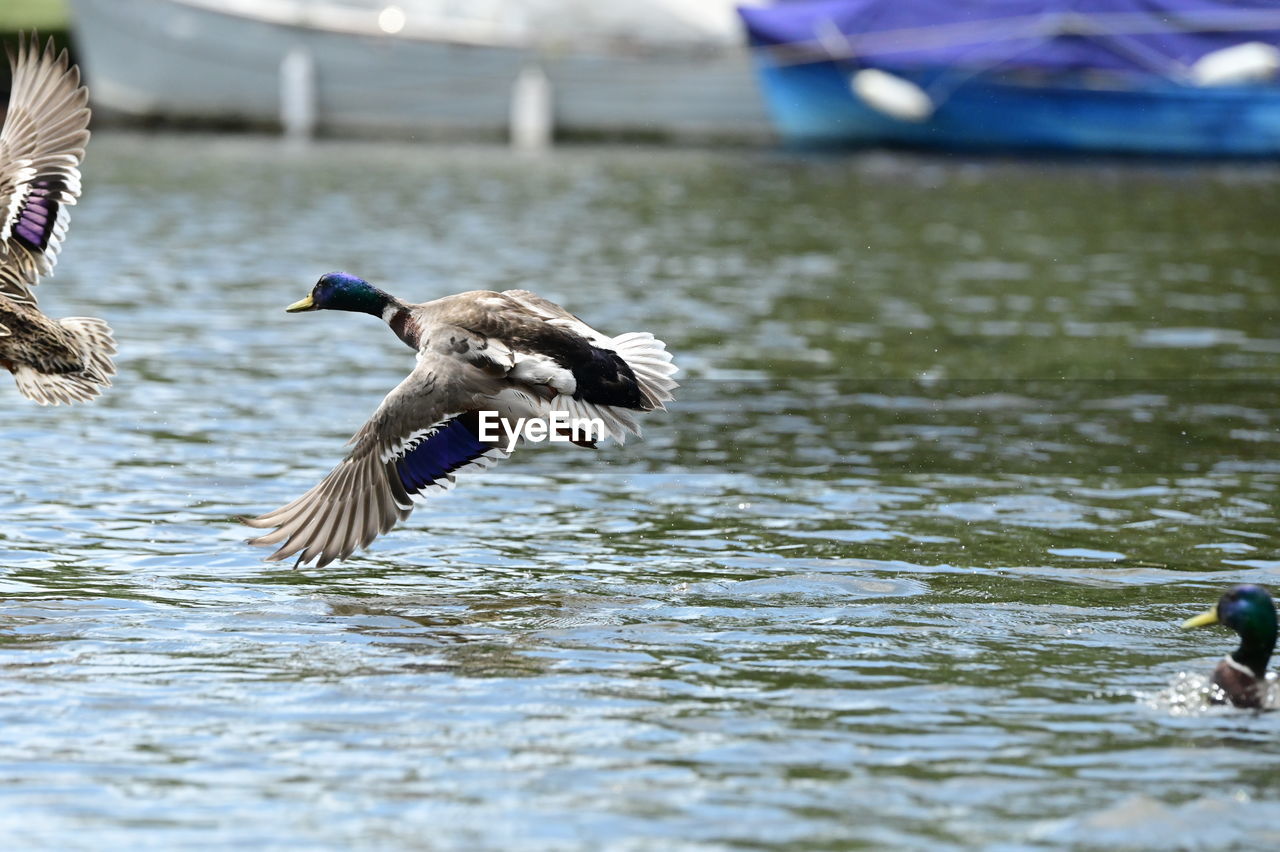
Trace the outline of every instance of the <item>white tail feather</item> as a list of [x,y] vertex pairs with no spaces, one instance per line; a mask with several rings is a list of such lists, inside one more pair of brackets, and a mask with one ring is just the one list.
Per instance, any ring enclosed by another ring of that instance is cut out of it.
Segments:
[[628,365],[636,376],[641,392],[649,404],[655,409],[665,409],[664,403],[673,399],[672,391],[680,385],[670,378],[679,370],[672,360],[672,356],[666,349],[665,343],[646,332],[631,332],[612,338],[611,346]]
[[85,363],[84,373],[95,378],[104,386],[110,386],[110,377],[115,375],[116,369],[111,357],[116,354],[117,348],[109,325],[101,319],[90,317],[69,317],[60,320],[60,324],[75,335]]
[[[503,417],[514,419],[532,417],[547,418],[553,412],[564,412],[574,420],[598,420],[604,425],[608,436],[623,445],[628,434],[641,437],[641,429],[635,418],[637,412],[631,409],[597,404],[563,394],[547,400],[528,392],[509,388],[495,396],[494,401]],[[644,332],[631,332],[606,341],[603,346],[616,352],[628,365],[636,377],[642,397],[651,409],[665,409],[664,403],[674,398],[671,392],[679,385],[670,377],[678,370],[663,342]]]

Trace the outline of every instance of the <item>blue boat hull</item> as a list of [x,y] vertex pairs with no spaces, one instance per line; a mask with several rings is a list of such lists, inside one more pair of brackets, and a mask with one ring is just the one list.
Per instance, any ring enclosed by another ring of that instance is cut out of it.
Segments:
[[780,135],[787,143],[820,147],[888,145],[977,151],[1022,150],[1218,157],[1280,157],[1280,87],[1259,85],[1195,88],[1156,80],[1139,88],[1094,88],[1081,83],[1030,83],[983,75],[949,83],[946,71],[922,72],[912,78],[928,90],[942,91],[934,116],[920,123],[895,119],[866,105],[850,88],[848,69],[830,61],[778,66],[763,52],[757,54],[756,66],[766,102]]

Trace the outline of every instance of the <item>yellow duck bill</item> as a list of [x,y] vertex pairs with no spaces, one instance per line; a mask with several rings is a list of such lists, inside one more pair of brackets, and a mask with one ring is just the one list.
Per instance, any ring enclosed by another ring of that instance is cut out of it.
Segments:
[[285,310],[290,313],[317,310],[316,306],[311,295],[309,295],[304,298],[296,302],[289,305]]
[[1216,624],[1220,622],[1216,606],[1205,612],[1184,621],[1181,626],[1184,629],[1209,625]]

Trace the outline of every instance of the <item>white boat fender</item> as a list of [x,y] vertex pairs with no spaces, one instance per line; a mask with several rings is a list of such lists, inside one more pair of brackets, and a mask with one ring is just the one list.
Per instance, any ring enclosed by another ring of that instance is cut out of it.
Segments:
[[1213,51],[1204,55],[1190,67],[1191,80],[1198,86],[1217,86],[1264,82],[1274,79],[1280,69],[1280,49],[1267,43],[1252,41]]
[[855,72],[850,79],[850,86],[854,94],[873,109],[900,120],[912,122],[922,122],[931,117],[936,107],[932,99],[925,90],[913,82],[880,69],[866,68]]

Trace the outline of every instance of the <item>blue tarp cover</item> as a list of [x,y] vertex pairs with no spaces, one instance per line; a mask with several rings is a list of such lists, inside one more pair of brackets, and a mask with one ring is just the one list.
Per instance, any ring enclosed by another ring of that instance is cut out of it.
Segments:
[[1189,65],[1210,52],[1252,40],[1280,46],[1280,4],[1275,0],[994,0],[970,3],[963,0],[801,0],[764,7],[743,7],[739,10],[754,46],[793,46],[817,59],[821,55],[884,68],[955,67],[1022,67],[1056,71],[1108,70],[1166,74]]

